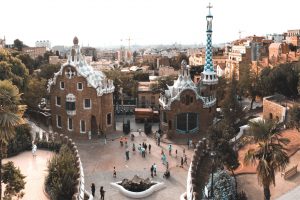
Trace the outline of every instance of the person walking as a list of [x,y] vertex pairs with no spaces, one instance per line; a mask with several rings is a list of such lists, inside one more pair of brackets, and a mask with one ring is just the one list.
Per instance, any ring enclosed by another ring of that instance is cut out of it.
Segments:
[[33,141],[32,152],[34,158],[36,155],[37,147],[35,143]]
[[169,155],[171,156],[172,149],[172,145],[170,143],[168,148],[169,150]]
[[153,177],[154,170],[154,166],[152,165],[150,169],[151,173],[151,176],[153,179],[154,175]]
[[183,155],[185,155],[185,148],[183,148]]
[[170,163],[166,162],[166,167],[167,171],[169,168],[169,164]]
[[160,146],[160,134],[157,139],[157,145]]
[[95,184],[93,182],[91,185],[92,196],[94,197],[95,195]]
[[135,152],[135,144],[133,142],[132,151]]
[[145,148],[144,146],[145,150],[145,154],[147,151],[147,147],[148,147],[146,143],[145,144]]
[[177,158],[177,153],[178,153],[176,148],[175,153],[175,158]]
[[100,191],[100,199],[103,200],[104,200],[105,190],[104,191],[103,186],[101,186]]
[[150,154],[151,152],[151,144],[148,145],[149,151]]
[[104,143],[106,146],[107,142],[107,138],[105,133],[104,135]]
[[180,167],[183,168],[183,166],[184,160],[182,156],[181,159],[181,163]]
[[187,166],[188,165],[187,160],[187,155],[185,153],[184,158],[184,162]]
[[153,164],[153,168],[154,176],[158,175],[156,174],[157,170],[157,167],[155,163]]
[[129,150],[130,149],[126,148],[126,153],[125,151],[126,156],[126,160],[129,160]]
[[144,159],[145,157],[145,148],[143,147],[141,148],[142,156]]
[[115,165],[114,167],[113,174],[113,178],[116,178],[116,174]]

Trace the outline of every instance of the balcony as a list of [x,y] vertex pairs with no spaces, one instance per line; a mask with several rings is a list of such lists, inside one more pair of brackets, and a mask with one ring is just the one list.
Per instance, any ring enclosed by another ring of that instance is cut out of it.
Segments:
[[72,116],[76,115],[76,110],[67,110],[66,113],[67,111],[67,115]]

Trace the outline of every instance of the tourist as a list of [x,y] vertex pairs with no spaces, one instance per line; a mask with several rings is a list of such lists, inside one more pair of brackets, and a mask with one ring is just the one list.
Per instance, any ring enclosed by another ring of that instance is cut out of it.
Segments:
[[147,150],[147,146],[148,147],[146,143],[145,144],[144,149],[145,147],[145,154]]
[[151,177],[153,178],[154,177],[153,174],[154,170],[154,166],[152,165],[150,169],[151,173]]
[[37,147],[35,143],[33,141],[32,152],[34,158],[36,155]]
[[190,139],[188,139],[187,144],[189,150],[190,143]]
[[105,133],[104,135],[104,143],[106,146],[107,142],[107,138]]
[[125,148],[127,149],[128,148],[128,144],[126,140],[125,142]]
[[177,158],[177,148],[175,151],[175,158]]
[[141,135],[141,129],[140,128],[138,129],[139,135]]
[[185,155],[185,148],[183,148],[183,155]]
[[94,197],[95,195],[95,184],[93,182],[91,185],[92,196]]
[[121,136],[120,141],[120,145],[122,148],[123,144],[123,136]]
[[150,154],[151,152],[151,144],[148,145],[149,151]]
[[169,168],[169,164],[170,163],[166,162],[166,167],[167,171]]
[[115,167],[114,165],[113,176],[115,179],[116,177],[116,172]]
[[142,156],[144,159],[145,157],[145,148],[143,147],[141,148]]
[[157,145],[160,146],[160,134],[157,139]]
[[161,149],[161,155],[165,154],[164,153],[163,149]]
[[185,162],[187,166],[188,165],[187,160],[187,155],[185,153],[184,158],[184,164]]
[[100,199],[103,200],[104,200],[104,196],[105,192],[103,188],[103,186],[101,186],[100,191]]
[[155,163],[153,164],[153,168],[154,176],[158,175],[156,174],[157,170],[157,167]]
[[183,167],[184,160],[182,156],[181,158],[181,163],[180,167],[184,168]]
[[172,149],[172,145],[170,143],[168,148],[169,150],[169,155],[171,156]]
[[167,161],[166,156],[167,155],[163,154],[161,159],[162,159],[163,164],[165,165]]
[[126,148],[126,153],[125,151],[126,156],[126,160],[129,160],[129,150],[130,149]]
[[135,144],[133,142],[132,151],[135,152]]
[[138,149],[138,150],[141,154],[141,144],[139,144]]

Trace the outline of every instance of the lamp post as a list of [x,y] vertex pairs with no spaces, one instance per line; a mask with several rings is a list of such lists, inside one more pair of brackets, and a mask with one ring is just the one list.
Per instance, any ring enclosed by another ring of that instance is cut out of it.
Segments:
[[216,152],[212,150],[210,153],[210,155],[212,159],[211,174],[211,187],[210,198],[213,200],[214,198],[213,183],[213,179],[214,165],[214,159],[216,155]]

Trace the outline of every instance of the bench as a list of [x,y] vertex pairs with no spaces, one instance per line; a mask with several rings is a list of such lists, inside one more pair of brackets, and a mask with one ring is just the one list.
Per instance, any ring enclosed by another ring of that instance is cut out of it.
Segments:
[[299,165],[296,165],[294,166],[290,169],[285,172],[281,173],[281,176],[285,177],[283,178],[285,179],[289,179],[287,178],[291,177],[297,173],[297,166]]

